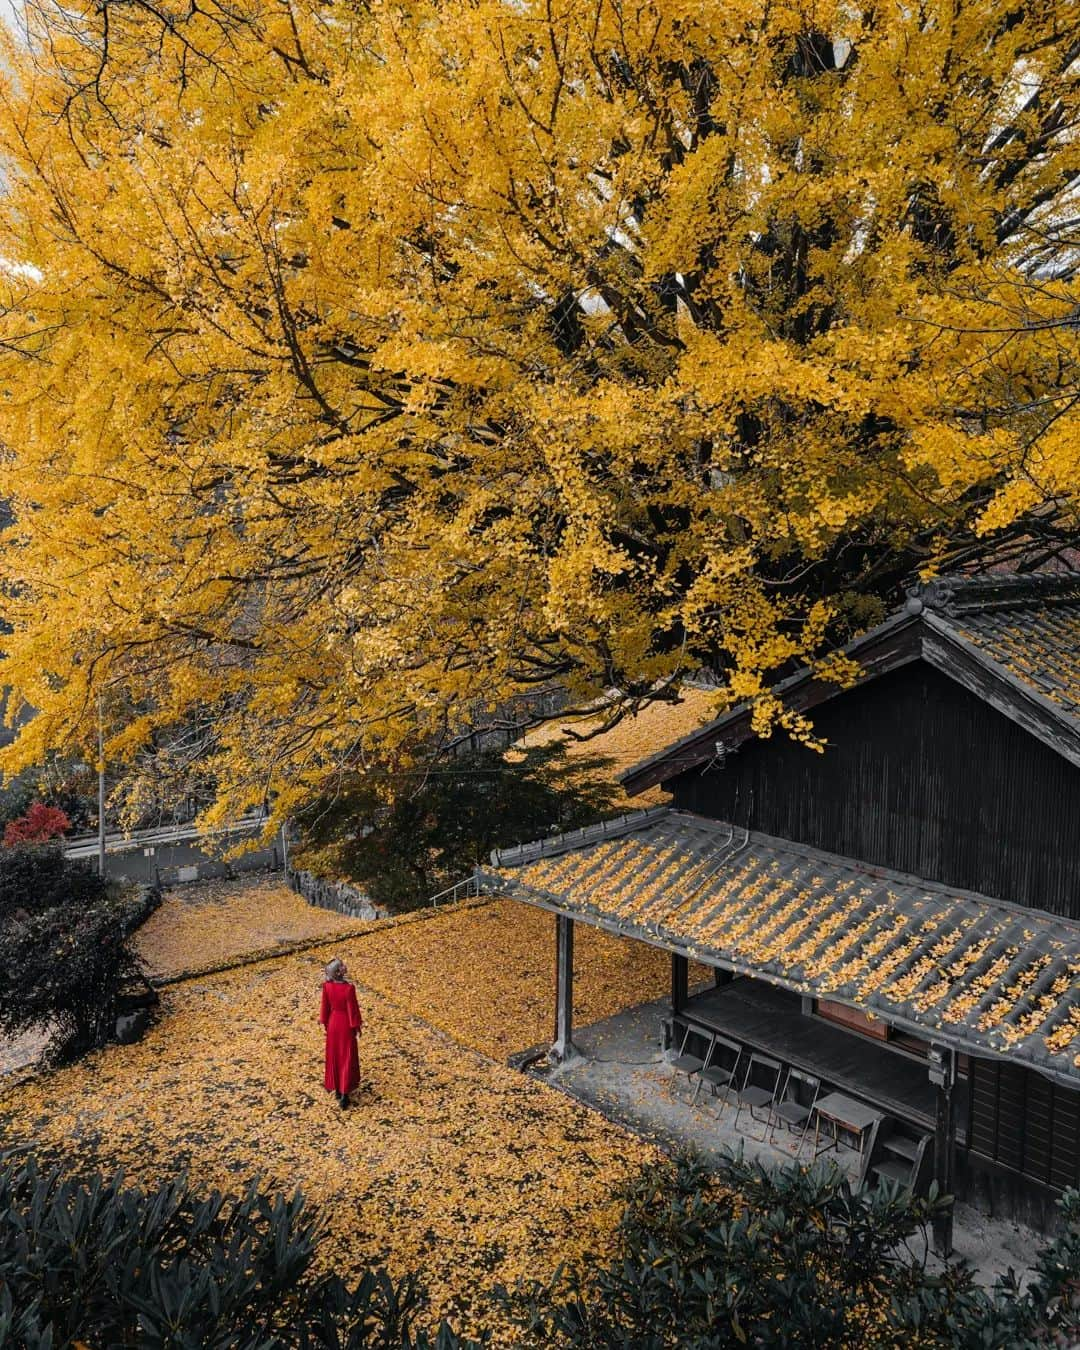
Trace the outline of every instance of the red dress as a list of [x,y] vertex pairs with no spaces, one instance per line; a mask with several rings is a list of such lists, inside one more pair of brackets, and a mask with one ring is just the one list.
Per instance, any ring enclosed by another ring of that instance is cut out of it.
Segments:
[[354,986],[346,981],[326,981],[322,988],[320,1021],[326,1029],[325,1071],[324,1084],[326,1090],[341,1094],[353,1091],[359,1085],[359,1065],[356,1032],[360,1031],[362,1023]]

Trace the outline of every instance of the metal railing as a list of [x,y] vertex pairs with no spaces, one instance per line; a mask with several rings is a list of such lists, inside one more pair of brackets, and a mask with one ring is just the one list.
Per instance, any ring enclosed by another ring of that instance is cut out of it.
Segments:
[[437,893],[429,899],[429,904],[433,907],[454,903],[463,899],[478,897],[480,893],[478,877],[474,874]]
[[[150,827],[129,832],[111,831],[105,835],[106,852],[127,852],[150,846],[163,846],[197,842],[201,840],[228,834],[252,834],[265,824],[265,816],[251,815],[223,825],[206,828],[199,827],[193,822],[179,823]],[[68,858],[92,857],[101,846],[98,835],[84,834],[65,838],[61,843]]]

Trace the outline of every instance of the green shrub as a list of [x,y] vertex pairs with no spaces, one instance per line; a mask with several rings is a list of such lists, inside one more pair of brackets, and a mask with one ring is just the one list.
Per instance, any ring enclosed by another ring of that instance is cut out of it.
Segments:
[[21,913],[37,914],[59,907],[75,907],[96,902],[109,893],[107,883],[86,863],[68,860],[57,844],[44,844],[0,850],[0,924]]
[[0,1162],[0,1350],[61,1350],[81,1342],[94,1348],[136,1346],[143,1350],[454,1350],[464,1345],[445,1326],[430,1336],[416,1325],[422,1298],[415,1278],[394,1282],[383,1270],[368,1272],[352,1287],[333,1274],[316,1274],[311,1268],[320,1226],[298,1195],[290,1199],[269,1194],[253,1183],[242,1197],[199,1196],[181,1179],[150,1193],[96,1175],[80,1183],[10,1156]]
[[[980,1289],[962,1263],[937,1268],[919,1259],[922,1243],[911,1244],[943,1201],[915,1199],[886,1184],[871,1192],[856,1192],[835,1169],[787,1167],[771,1173],[733,1159],[716,1175],[690,1163],[648,1170],[628,1189],[615,1259],[500,1297],[518,1320],[526,1347],[601,1350],[724,1350],[728,1347],[921,1347],[925,1350],[1033,1350],[1080,1344],[1080,1193],[1065,1196],[1063,1233],[1034,1256],[1033,1276],[1022,1289],[1012,1271],[990,1291]],[[182,1179],[149,1193],[95,1175],[81,1183],[10,1156],[0,1159],[0,1350],[60,1350],[77,1345],[178,1350],[465,1350],[469,1345],[444,1325],[431,1332],[419,1325],[423,1294],[414,1275],[395,1282],[384,1270],[367,1271],[353,1284],[312,1265],[322,1228],[298,1195],[288,1200],[252,1185],[240,1198],[196,1195]]]
[[686,1159],[674,1168],[650,1169],[627,1190],[616,1258],[599,1268],[560,1273],[553,1282],[502,1295],[533,1345],[587,1347],[593,1350],[663,1350],[673,1347],[715,1350],[728,1347],[964,1347],[1000,1350],[1075,1344],[1080,1333],[1080,1194],[1065,1197],[1065,1234],[1040,1252],[1034,1280],[1022,1292],[1012,1272],[988,1293],[977,1286],[968,1267],[954,1262],[939,1270],[917,1258],[928,1223],[944,1199],[918,1199],[892,1185],[857,1192],[835,1168],[789,1166],[771,1171],[732,1158],[715,1174]]
[[71,1054],[102,1043],[114,1030],[121,993],[141,972],[129,938],[134,906],[129,895],[114,890],[86,864],[67,860],[56,846],[23,846],[0,850],[0,1034],[13,1035],[35,1027],[49,1030],[53,1047]]
[[588,824],[613,811],[617,796],[607,761],[596,757],[568,759],[562,746],[556,743],[506,752],[500,749],[481,751],[429,766],[428,772],[397,781],[377,774],[347,778],[333,797],[318,800],[300,817],[301,845],[294,859],[296,865],[329,870],[362,886],[375,902],[400,910],[422,904],[437,891],[470,875],[477,864],[487,861],[491,851]]

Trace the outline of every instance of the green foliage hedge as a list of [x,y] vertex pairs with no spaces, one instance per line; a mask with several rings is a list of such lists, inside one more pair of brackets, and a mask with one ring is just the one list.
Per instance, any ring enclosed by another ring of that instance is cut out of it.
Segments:
[[127,892],[118,892],[86,864],[67,860],[58,846],[46,845],[0,849],[0,1034],[14,1035],[32,1028],[48,1029],[54,1047],[72,1054],[103,1042],[113,1032],[123,989],[140,975],[140,966],[130,942],[130,934],[140,906]]
[[1064,1197],[1062,1234],[1033,1255],[1033,1277],[1022,1291],[1012,1271],[989,1292],[976,1285],[969,1267],[926,1260],[925,1230],[942,1198],[918,1199],[890,1184],[858,1192],[836,1168],[788,1166],[773,1170],[733,1158],[716,1174],[690,1161],[644,1173],[627,1191],[616,1258],[599,1268],[560,1273],[552,1282],[503,1296],[533,1346],[588,1347],[592,1350],[734,1350],[738,1347],[847,1347],[1015,1350],[1080,1346],[1080,1194],[1073,1190]]
[[[925,1227],[942,1201],[915,1199],[888,1185],[858,1193],[836,1169],[787,1167],[773,1172],[733,1159],[715,1174],[691,1162],[648,1170],[627,1191],[615,1258],[513,1292],[493,1291],[532,1350],[726,1350],[737,1347],[874,1347],[878,1350],[1035,1350],[1080,1344],[1080,1195],[1071,1191],[1064,1199],[1062,1234],[1033,1255],[1033,1275],[1023,1289],[1012,1272],[986,1292],[962,1264],[941,1265],[925,1260]],[[0,1350],[55,1350],[136,1346],[167,1350],[479,1350],[446,1327],[421,1326],[423,1297],[415,1276],[395,1281],[383,1270],[366,1271],[353,1283],[313,1267],[321,1226],[299,1196],[287,1199],[252,1184],[242,1197],[199,1196],[181,1179],[150,1194],[95,1175],[80,1183],[11,1155],[0,1159]]]
[[0,1350],[60,1350],[81,1343],[95,1350],[129,1346],[149,1350],[456,1350],[464,1344],[444,1327],[431,1334],[416,1325],[421,1299],[416,1279],[395,1282],[383,1271],[366,1272],[355,1285],[312,1270],[319,1227],[299,1196],[289,1199],[268,1194],[254,1183],[242,1197],[199,1196],[182,1180],[150,1193],[96,1175],[80,1183],[11,1156],[0,1160]]

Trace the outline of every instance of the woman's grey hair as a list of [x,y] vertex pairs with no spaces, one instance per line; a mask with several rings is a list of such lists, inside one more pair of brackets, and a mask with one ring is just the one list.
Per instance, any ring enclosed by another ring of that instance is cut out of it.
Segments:
[[327,964],[325,968],[325,975],[328,980],[338,980],[345,969],[344,962],[338,958],[333,958]]

